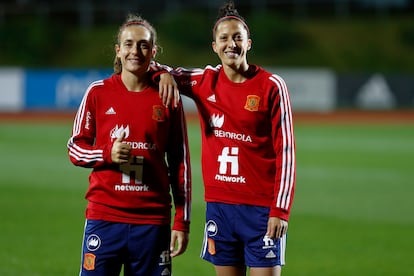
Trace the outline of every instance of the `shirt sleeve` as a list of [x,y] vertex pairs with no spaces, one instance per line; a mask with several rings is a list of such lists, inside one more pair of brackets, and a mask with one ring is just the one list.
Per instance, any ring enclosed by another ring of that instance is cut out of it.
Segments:
[[111,154],[112,144],[103,145],[99,147],[95,145],[96,133],[96,115],[93,97],[93,90],[95,84],[91,84],[88,88],[84,96],[76,114],[75,117],[71,136],[67,144],[69,158],[74,165],[89,168],[95,168],[112,163]]
[[180,92],[183,95],[193,98],[193,94],[198,82],[194,80],[198,80],[203,74],[205,70],[197,68],[189,69],[181,67],[174,68],[164,64],[161,64],[156,62],[152,62],[150,68],[151,75],[156,76],[153,80],[155,83],[159,83],[159,76],[164,73],[168,73],[172,75],[176,81]]
[[163,67],[164,66],[154,61],[151,61],[148,72],[149,75],[151,80],[155,83],[159,83],[159,79],[160,75],[165,73],[169,73],[170,72],[166,69],[169,68],[171,71],[172,69],[167,66]]
[[273,145],[276,155],[276,171],[274,191],[274,198],[270,212],[270,216],[277,217],[287,221],[289,217],[296,183],[296,170],[295,147],[295,142],[291,106],[287,86],[283,79],[276,75],[272,75],[271,80],[276,83],[275,92],[273,95],[271,111]]
[[189,232],[190,227],[191,205],[191,201],[192,181],[191,176],[190,153],[188,145],[187,127],[182,104],[179,104],[178,109],[170,109],[174,113],[173,122],[169,146],[167,152],[167,159],[169,167],[170,180],[175,210],[174,219],[172,229],[180,231]]

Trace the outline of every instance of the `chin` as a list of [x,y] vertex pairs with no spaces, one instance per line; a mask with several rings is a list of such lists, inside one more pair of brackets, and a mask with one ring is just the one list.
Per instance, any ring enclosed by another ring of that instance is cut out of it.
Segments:
[[230,67],[236,67],[240,65],[240,63],[235,60],[222,60],[222,64]]

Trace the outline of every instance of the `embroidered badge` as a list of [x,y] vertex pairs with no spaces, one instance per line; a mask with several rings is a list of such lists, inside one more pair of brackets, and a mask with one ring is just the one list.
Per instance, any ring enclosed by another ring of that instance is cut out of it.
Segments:
[[248,95],[246,101],[244,108],[249,111],[258,111],[259,107],[260,99],[260,97],[256,95]]
[[164,107],[163,107],[159,105],[155,105],[154,104],[153,109],[152,119],[156,121],[160,121],[161,122],[165,120],[165,111]]
[[215,243],[213,239],[209,238],[208,239],[208,251],[211,255],[215,255],[216,254]]
[[95,255],[91,253],[85,253],[84,258],[83,267],[87,270],[94,270],[95,268],[95,263],[96,255]]
[[215,221],[211,220],[209,220],[206,225],[206,229],[208,233],[209,238],[210,237],[215,236],[218,232],[218,227]]
[[86,245],[89,251],[95,251],[100,248],[101,242],[101,241],[98,235],[94,234],[92,234],[87,238]]

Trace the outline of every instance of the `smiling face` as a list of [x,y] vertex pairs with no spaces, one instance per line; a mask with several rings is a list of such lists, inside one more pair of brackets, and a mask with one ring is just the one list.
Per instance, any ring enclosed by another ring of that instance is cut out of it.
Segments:
[[131,25],[124,28],[120,34],[119,38],[119,42],[115,46],[116,57],[120,59],[122,66],[122,72],[127,71],[137,75],[143,74],[147,71],[152,58],[154,58],[156,53],[156,49],[152,43],[151,32],[146,28],[142,25]]
[[213,50],[219,57],[223,65],[231,68],[238,71],[239,69],[246,70],[248,67],[246,54],[251,47],[251,41],[248,37],[248,32],[242,22],[238,20],[234,19],[226,20],[219,23],[217,26],[215,34],[215,41],[212,42],[212,46]]

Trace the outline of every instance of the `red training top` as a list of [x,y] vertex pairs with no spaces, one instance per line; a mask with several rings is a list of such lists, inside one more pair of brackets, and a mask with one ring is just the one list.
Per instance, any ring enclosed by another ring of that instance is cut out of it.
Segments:
[[227,78],[221,65],[214,67],[208,66],[203,69],[190,70],[182,68],[172,69],[166,66],[160,66],[173,74],[179,84],[180,92],[194,100],[198,108],[202,134],[202,165],[205,190],[205,201],[210,202],[218,202],[232,204],[243,204],[270,207],[270,216],[288,220],[293,199],[296,177],[295,143],[291,107],[287,85],[280,76],[272,74],[257,66],[250,64],[248,79],[241,83],[234,83]]
[[[88,203],[86,214],[86,219],[97,219],[115,222],[142,224],[166,224],[171,222],[171,205],[170,186],[176,210],[173,227],[174,230],[189,231],[191,200],[191,179],[190,160],[186,125],[182,105],[175,109],[163,107],[158,91],[151,86],[140,92],[129,92],[121,80],[120,75],[114,75],[107,79],[95,82],[90,85],[85,94],[75,118],[72,135],[68,143],[68,151],[71,162],[76,165],[93,169],[89,178],[89,186],[86,196]],[[123,142],[132,146],[132,157],[129,163],[120,165],[112,162],[111,157],[112,145],[116,138],[121,137],[122,131],[126,134]]]

